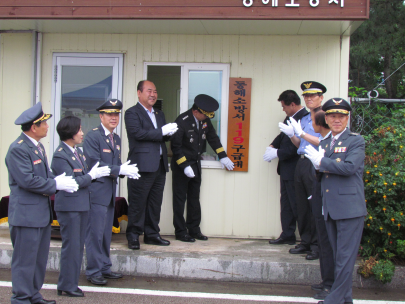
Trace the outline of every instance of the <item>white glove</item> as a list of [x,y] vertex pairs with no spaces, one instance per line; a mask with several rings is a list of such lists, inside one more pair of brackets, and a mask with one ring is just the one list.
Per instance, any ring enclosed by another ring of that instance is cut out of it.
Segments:
[[191,166],[187,166],[184,170],[184,174],[188,177],[190,178],[194,178],[195,176],[193,169],[192,170]]
[[307,145],[304,150],[305,150],[305,156],[309,159],[310,159],[314,166],[316,170],[318,170],[320,166],[321,161],[324,156],[325,152],[325,150],[320,147],[322,146],[319,146],[319,151],[316,150],[313,146]]
[[99,162],[97,162],[93,167],[88,174],[91,176],[92,180],[102,177],[109,176],[111,171],[111,170],[108,166],[98,167],[99,166]]
[[234,163],[227,157],[220,159],[221,165],[223,170],[225,166],[227,168],[225,169],[232,171],[234,168]]
[[79,187],[75,180],[71,177],[73,176],[66,176],[66,175],[65,171],[64,173],[60,175],[55,177],[54,179],[56,182],[56,189],[59,190],[65,191],[71,193],[75,192],[77,191]]
[[120,175],[124,175],[128,177],[129,178],[135,179],[139,179],[140,175],[138,173],[139,169],[138,169],[136,164],[129,165],[130,161],[130,160],[120,166],[119,176]]
[[172,135],[178,130],[177,123],[171,123],[164,125],[162,128],[162,135],[164,136],[168,135]]
[[293,126],[295,134],[299,137],[301,136],[303,132],[300,122],[300,119],[298,122],[292,117],[289,118],[289,119],[291,123],[292,127]]
[[294,136],[294,129],[290,122],[290,121],[287,120],[287,125],[281,122],[279,122],[279,125],[280,131],[284,133],[290,138]]
[[272,160],[278,157],[277,152],[279,150],[272,147],[267,147],[266,150],[265,154],[263,156],[264,161],[270,162]]

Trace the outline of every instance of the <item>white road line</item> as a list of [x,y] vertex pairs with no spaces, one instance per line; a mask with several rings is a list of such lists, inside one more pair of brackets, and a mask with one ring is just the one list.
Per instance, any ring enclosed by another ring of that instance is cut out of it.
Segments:
[[[236,300],[255,301],[278,302],[286,302],[309,303],[318,303],[318,301],[312,298],[302,297],[272,296],[254,295],[221,294],[210,293],[190,292],[166,291],[152,290],[121,288],[100,287],[86,286],[80,286],[81,290],[88,292],[109,293],[156,296],[177,297],[198,298],[217,299]],[[353,304],[404,304],[404,301],[395,301],[373,300],[354,300]],[[57,285],[53,284],[44,284],[42,289],[57,290]],[[0,281],[0,287],[12,287],[11,282],[4,281]]]

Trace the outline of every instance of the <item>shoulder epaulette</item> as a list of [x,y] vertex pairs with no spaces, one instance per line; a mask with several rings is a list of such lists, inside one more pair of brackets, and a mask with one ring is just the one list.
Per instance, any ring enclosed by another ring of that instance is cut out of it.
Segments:
[[188,115],[187,115],[182,118],[184,120],[188,118]]
[[93,131],[99,130],[98,129],[98,128],[94,128]]
[[24,141],[22,140],[21,140],[17,143],[20,144]]

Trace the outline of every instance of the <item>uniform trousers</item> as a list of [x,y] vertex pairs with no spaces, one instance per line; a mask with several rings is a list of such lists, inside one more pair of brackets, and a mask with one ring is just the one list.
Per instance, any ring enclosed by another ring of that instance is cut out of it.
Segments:
[[132,241],[137,240],[142,233],[149,237],[159,237],[160,230],[159,226],[164,187],[166,179],[166,171],[161,157],[159,167],[156,172],[139,172],[141,178],[137,180],[135,179],[128,179],[128,199],[129,203],[128,208],[128,224],[126,232],[127,241]]
[[315,221],[312,212],[310,202],[308,199],[312,194],[312,190],[315,177],[315,170],[310,160],[306,158],[300,158],[297,164],[294,177],[297,209],[297,216],[298,228],[301,239],[301,244],[312,251],[317,252],[318,250],[316,230]]
[[39,228],[15,226],[9,225],[11,239],[13,246],[13,253],[11,265],[12,283],[12,291],[11,304],[28,304],[37,302],[43,299],[39,291],[42,287],[44,281],[48,256],[49,252],[51,231],[51,226],[50,224],[45,227]]
[[334,259],[333,252],[332,248],[330,244],[325,222],[322,212],[321,182],[319,182],[315,177],[314,183],[314,187],[313,196],[311,200],[312,210],[314,215],[316,227],[318,242],[319,256],[320,268],[322,283],[324,287],[330,290],[333,284],[334,280]]
[[81,267],[83,258],[84,246],[88,222],[88,217],[89,211],[56,211],[57,216],[60,226],[60,230],[62,241],[60,271],[57,287],[58,290],[69,291],[77,291]]
[[329,295],[325,298],[324,303],[327,304],[342,304],[345,302],[352,302],[352,281],[353,271],[358,252],[363,230],[364,222],[364,217],[359,217],[348,219],[334,220],[328,215],[326,222],[326,228],[333,251],[335,263],[335,279]]
[[[172,182],[173,196],[173,224],[175,228],[175,235],[178,237],[182,237],[188,232],[193,235],[200,233],[201,214],[200,197],[201,175],[201,170],[198,166],[198,164],[191,165],[195,175],[195,178],[189,178],[184,174],[184,170],[172,162],[172,176],[173,184]],[[187,210],[186,221],[184,218],[184,211],[186,201],[187,203]]]
[[108,206],[91,203],[91,208],[89,214],[85,241],[87,262],[86,275],[89,278],[95,276],[100,276],[110,273],[112,264],[110,258],[110,248],[114,215],[114,208],[115,202],[112,197]]
[[294,180],[284,180],[280,179],[280,194],[281,192],[280,201],[280,206],[281,208],[280,213],[282,232],[280,236],[282,239],[295,240],[296,238],[295,234],[297,217],[297,211]]

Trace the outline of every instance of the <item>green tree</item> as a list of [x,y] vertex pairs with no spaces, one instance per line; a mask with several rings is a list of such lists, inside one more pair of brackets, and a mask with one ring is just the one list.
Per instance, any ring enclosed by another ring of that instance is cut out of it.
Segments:
[[[364,22],[351,37],[350,60],[350,78],[352,81],[351,86],[364,87],[367,91],[371,90],[375,87],[405,62],[405,7],[404,0],[370,0],[370,19]],[[385,82],[385,85],[380,87],[380,97],[397,98],[405,98],[405,66],[399,70]]]

